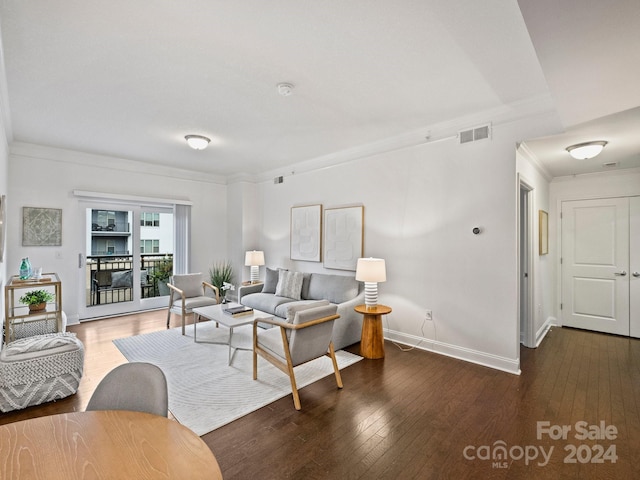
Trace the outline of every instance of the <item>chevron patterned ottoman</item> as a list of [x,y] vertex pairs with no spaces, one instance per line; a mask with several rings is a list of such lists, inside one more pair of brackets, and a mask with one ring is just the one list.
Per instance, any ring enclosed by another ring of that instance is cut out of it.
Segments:
[[0,411],[6,412],[63,398],[76,393],[83,373],[84,359],[84,345],[73,333],[51,333],[19,339],[3,346],[0,352]]

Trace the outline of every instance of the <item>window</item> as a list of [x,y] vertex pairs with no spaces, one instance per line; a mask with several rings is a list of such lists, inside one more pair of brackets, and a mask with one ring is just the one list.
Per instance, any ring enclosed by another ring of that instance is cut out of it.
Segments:
[[142,212],[140,216],[140,225],[146,227],[160,227],[160,213]]
[[140,253],[160,253],[159,239],[147,239],[140,241]]

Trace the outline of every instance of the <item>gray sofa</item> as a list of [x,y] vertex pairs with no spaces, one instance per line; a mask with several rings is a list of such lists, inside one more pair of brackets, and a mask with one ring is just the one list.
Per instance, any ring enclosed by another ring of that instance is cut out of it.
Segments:
[[283,319],[287,318],[287,311],[289,307],[313,302],[320,300],[327,300],[331,303],[337,305],[337,313],[341,317],[334,322],[333,333],[333,341],[336,351],[360,341],[362,325],[362,315],[354,311],[354,307],[364,303],[364,294],[361,282],[356,281],[354,276],[335,275],[329,274],[290,272],[286,270],[266,268],[265,283],[239,286],[238,291],[238,303],[273,315]]

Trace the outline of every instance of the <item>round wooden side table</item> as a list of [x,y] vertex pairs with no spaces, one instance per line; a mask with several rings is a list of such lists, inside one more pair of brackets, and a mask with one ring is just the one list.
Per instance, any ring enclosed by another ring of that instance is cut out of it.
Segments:
[[377,359],[384,358],[384,342],[382,320],[382,316],[389,313],[393,310],[387,306],[379,304],[373,307],[369,307],[365,305],[359,305],[354,308],[356,312],[363,314],[363,319],[361,339],[360,353],[364,358],[373,359]]

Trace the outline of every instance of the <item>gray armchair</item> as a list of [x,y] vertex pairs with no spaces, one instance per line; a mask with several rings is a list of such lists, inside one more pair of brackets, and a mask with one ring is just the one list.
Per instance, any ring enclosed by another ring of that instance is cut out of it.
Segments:
[[[194,308],[219,304],[219,293],[218,288],[205,281],[202,273],[194,273],[192,274],[185,274],[173,275],[170,279],[168,286],[170,290],[169,301],[169,305],[167,317],[167,328],[169,328],[172,313],[179,314],[182,318],[182,335],[185,335],[185,319],[186,315],[191,314]],[[213,297],[205,295],[208,287],[213,293]]]
[[[286,320],[275,318],[255,320],[253,330],[253,379],[257,380],[257,356],[260,355],[290,377],[295,410],[300,410],[301,406],[294,371],[294,367],[325,355],[331,358],[338,388],[343,388],[340,372],[337,365],[333,343],[331,339],[334,321],[340,316],[336,314],[337,306],[325,302],[319,302],[309,305],[302,305],[290,308]],[[259,323],[269,324],[280,328],[261,329],[257,327]]]

